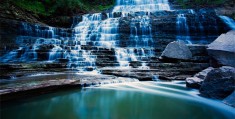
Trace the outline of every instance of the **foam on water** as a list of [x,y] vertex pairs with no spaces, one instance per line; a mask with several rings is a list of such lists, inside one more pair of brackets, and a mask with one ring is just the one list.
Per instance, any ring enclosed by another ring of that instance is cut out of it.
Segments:
[[231,29],[235,30],[235,21],[233,19],[226,16],[219,16]]
[[166,10],[170,10],[170,7],[168,3],[168,0],[117,0],[116,2],[116,6],[115,6],[113,11],[118,12],[124,12],[128,13],[128,12],[145,11],[153,11]]
[[192,44],[191,41],[190,35],[189,32],[189,27],[188,25],[186,16],[183,14],[178,14],[176,23],[177,25],[176,24],[177,36],[177,40],[183,40],[187,42],[188,44]]
[[[181,81],[165,82],[155,82],[152,81],[148,82],[136,82],[120,84],[111,84],[103,85],[99,87],[94,87],[96,88],[112,90],[116,90],[133,91],[148,93],[159,95],[168,96],[177,98],[181,99],[194,101],[208,105],[221,109],[225,110],[235,116],[234,109],[233,107],[227,106],[220,101],[218,100],[213,100],[201,97],[199,94],[198,90],[187,88],[185,87],[185,83]],[[87,87],[90,88],[95,88],[93,87]]]

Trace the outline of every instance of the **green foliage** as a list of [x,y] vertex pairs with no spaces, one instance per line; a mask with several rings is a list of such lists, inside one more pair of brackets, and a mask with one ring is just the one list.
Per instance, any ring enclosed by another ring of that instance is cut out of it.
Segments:
[[114,5],[115,1],[113,0],[11,0],[12,3],[21,8],[32,12],[39,15],[45,16],[56,15],[54,14],[60,15],[64,15],[74,13],[79,10],[80,11],[88,12],[91,11],[102,11],[110,8]]
[[39,1],[27,0],[14,0],[13,3],[17,5],[19,7],[25,9],[29,11],[31,11],[37,14],[47,15],[51,14],[49,13],[53,11],[48,12],[45,10],[45,6],[40,2]]

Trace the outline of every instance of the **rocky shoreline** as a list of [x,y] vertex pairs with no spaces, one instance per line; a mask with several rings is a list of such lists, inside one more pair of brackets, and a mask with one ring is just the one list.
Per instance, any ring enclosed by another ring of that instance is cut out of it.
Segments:
[[[101,74],[93,74],[95,73],[83,74],[75,73],[66,69],[61,69],[61,64],[57,64],[58,67],[51,68],[50,65],[42,64],[34,64],[34,70],[30,69],[32,65],[17,64],[17,65],[9,64],[11,65],[3,64],[1,66],[1,70],[9,70],[8,73],[2,73],[1,77],[6,79],[0,81],[5,85],[1,85],[0,94],[2,102],[30,96],[39,95],[50,92],[67,89],[80,88],[88,86],[97,86],[101,84],[128,82],[142,81],[161,80],[169,81],[174,80],[186,80],[186,87],[199,89],[201,96],[223,100],[224,103],[234,107],[234,103],[235,75],[235,69],[231,66],[223,66],[228,64],[226,59],[221,60],[221,56],[211,54],[203,56],[202,61],[198,60],[198,54],[206,54],[207,50],[213,50],[212,45],[218,45],[214,48],[220,48],[221,45],[226,49],[219,49],[228,52],[235,53],[235,51],[232,46],[234,42],[229,42],[223,41],[223,44],[218,44],[216,44],[217,42],[233,35],[234,31],[230,31],[225,37],[220,37],[208,46],[194,45],[195,46],[186,45],[180,41],[170,43],[166,48],[159,59],[151,63],[148,67],[139,67],[138,63],[132,63],[132,67],[138,67],[140,68],[117,69],[105,67],[100,69]],[[216,66],[222,68],[214,68],[209,66]],[[24,80],[14,80],[14,78],[22,79]],[[34,76],[35,73],[42,76]],[[14,85],[10,85],[10,82],[14,82]],[[235,55],[231,55],[227,53],[230,57]],[[231,40],[235,40],[233,36]],[[61,77],[58,79],[53,77]],[[178,51],[177,54],[173,52]],[[234,64],[230,62],[232,66]],[[41,74],[37,73],[41,71]]]
[[[46,71],[48,72],[42,72],[35,74],[33,72],[29,73],[32,75],[25,76],[18,77],[14,79],[4,79],[6,80],[1,79],[0,94],[1,99],[0,102],[7,102],[25,98],[30,97],[32,97],[44,94],[60,91],[71,89],[80,89],[84,87],[95,86],[114,83],[133,82],[139,81],[137,79],[131,78],[125,78],[108,75],[103,75],[90,72],[88,73],[78,73],[70,71],[65,72],[59,71],[61,72],[52,72]],[[20,72],[24,74],[24,71]]]

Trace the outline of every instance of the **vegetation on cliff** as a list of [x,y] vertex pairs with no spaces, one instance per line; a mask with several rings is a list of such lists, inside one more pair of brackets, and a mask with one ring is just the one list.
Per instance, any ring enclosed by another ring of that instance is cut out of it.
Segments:
[[8,0],[8,2],[10,2],[15,5],[21,8],[36,14],[38,15],[47,16],[58,16],[62,15],[67,16],[77,14],[79,13],[96,12],[102,11],[110,8],[114,5],[115,1],[116,0]]
[[233,0],[168,0],[174,4],[180,5],[182,8],[189,9],[193,9],[197,8],[195,9],[206,8],[217,8],[215,9],[219,10],[219,14],[221,14],[232,17],[234,20],[235,18],[235,1]]
[[[33,23],[36,23],[41,22],[52,26],[59,27],[65,27],[67,28],[71,26],[72,17],[70,16],[82,15],[88,13],[100,12],[101,11],[111,9],[115,4],[115,0],[2,0],[0,5],[0,17],[4,18],[11,19]],[[175,9],[186,8],[201,8],[214,7],[220,8],[221,13],[218,13],[224,15],[229,16],[235,19],[235,1],[231,0],[167,0],[171,3],[173,10],[174,8],[174,4],[175,6],[179,6],[181,7]]]

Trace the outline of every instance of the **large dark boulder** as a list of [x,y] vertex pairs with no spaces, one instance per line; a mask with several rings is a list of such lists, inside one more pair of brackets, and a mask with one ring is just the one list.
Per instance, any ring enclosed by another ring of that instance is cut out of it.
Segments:
[[208,45],[208,49],[207,49],[210,56],[211,56],[215,59],[216,59],[219,64],[229,66],[235,67],[235,59],[234,61],[235,57],[235,31],[231,31],[225,34],[220,35],[215,41]]
[[192,54],[190,50],[186,44],[182,41],[173,41],[175,42],[171,42],[170,45],[169,43],[163,52],[161,56],[162,58],[177,59],[188,60],[192,58]]
[[201,86],[207,75],[210,71],[214,69],[213,67],[210,67],[198,73],[192,77],[187,78],[186,81],[186,85],[187,87],[199,89]]
[[213,69],[207,74],[207,75],[204,82],[203,82],[201,87],[199,91],[200,91],[201,95],[206,97],[219,99],[223,99],[229,95],[234,91],[235,87],[235,68],[227,66],[222,66],[224,67]]

